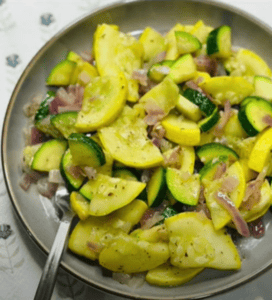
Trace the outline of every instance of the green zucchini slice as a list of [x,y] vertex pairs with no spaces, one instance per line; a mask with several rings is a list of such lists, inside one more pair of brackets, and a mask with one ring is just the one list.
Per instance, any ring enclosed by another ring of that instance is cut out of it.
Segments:
[[73,164],[81,166],[97,167],[105,164],[105,162],[106,162],[104,153],[101,147],[92,139],[88,137],[83,134],[77,133],[73,133],[68,137],[69,147],[71,152]]
[[60,168],[61,173],[68,187],[69,191],[71,191],[78,190],[82,185],[84,181],[85,177],[82,175],[76,176],[69,172],[69,167],[74,165],[72,160],[72,156],[70,152],[70,149],[68,149],[64,154],[61,161]]
[[117,169],[113,171],[113,175],[111,176],[127,180],[134,181],[138,181],[138,179],[136,175],[130,170],[125,168],[121,168],[123,169]]
[[72,75],[75,69],[76,65],[76,63],[72,61],[68,60],[64,60],[60,62],[51,70],[51,71],[46,81],[46,84],[52,86],[66,86],[70,84]]
[[38,110],[37,111],[34,119],[35,125],[36,128],[42,132],[55,138],[61,138],[62,136],[60,132],[48,121],[50,120],[45,121],[46,118],[49,117],[50,110],[49,109],[50,102],[55,98],[55,92],[51,91],[48,91],[45,98],[41,103]]
[[68,60],[76,63],[81,62],[83,61],[82,57],[80,55],[73,51],[69,51],[67,55],[66,60]]
[[228,156],[220,156],[217,161],[214,162],[211,160],[203,166],[199,172],[200,178],[200,180],[207,179],[211,181],[212,181],[216,171],[217,170],[217,166],[222,163],[227,162],[228,158]]
[[70,111],[72,112],[66,112],[56,115],[52,116],[50,121],[53,126],[58,129],[61,134],[67,139],[72,133],[76,133],[75,124],[77,119],[78,113],[74,111]]
[[198,149],[197,149],[196,153],[202,162],[205,164],[214,159],[218,159],[223,156],[227,156],[229,160],[234,161],[238,160],[239,158],[238,154],[232,149],[226,146],[219,143],[213,142],[215,143],[209,143],[202,146]]
[[160,205],[164,199],[166,194],[166,178],[165,174],[166,172],[164,168],[162,167],[158,167],[154,172],[151,177],[148,183],[146,188],[147,190],[147,198],[149,207],[156,207]]
[[188,179],[185,173],[183,172],[179,172],[181,171],[173,168],[167,168],[166,175],[166,180],[168,188],[175,199],[180,202],[187,205],[193,205],[191,206],[197,205],[199,197],[200,191],[200,179],[198,174],[190,175],[189,173]]
[[206,96],[200,92],[189,88],[184,91],[183,96],[199,107],[204,116],[208,116],[212,115],[215,109],[216,109],[216,105]]
[[[269,126],[269,121],[272,117],[272,104],[266,100],[262,98],[255,96],[256,97],[248,97],[242,102],[241,107],[238,114],[238,118],[243,128],[249,136],[254,136]],[[268,119],[266,122],[266,117]]]
[[67,141],[63,140],[54,139],[44,143],[38,150],[35,154],[32,163],[31,168],[35,170],[44,172],[48,172],[51,170],[55,170],[60,168],[60,165],[62,157],[67,147]]
[[191,54],[185,54],[176,60],[172,66],[170,72],[168,76],[176,83],[181,83],[191,79],[195,77],[197,73],[197,69],[196,64]]
[[219,120],[220,117],[219,112],[217,107],[212,114],[199,122],[198,124],[202,132],[206,132],[210,130],[210,129],[216,125]]
[[207,53],[208,55],[212,55],[215,57],[222,58],[226,58],[230,56],[231,54],[231,28],[228,26],[224,25],[215,29],[209,33],[207,40]]
[[180,55],[186,54],[188,53],[192,53],[202,48],[202,45],[198,38],[189,33],[188,33],[184,31],[176,31],[175,34],[176,39],[177,43],[177,48]]

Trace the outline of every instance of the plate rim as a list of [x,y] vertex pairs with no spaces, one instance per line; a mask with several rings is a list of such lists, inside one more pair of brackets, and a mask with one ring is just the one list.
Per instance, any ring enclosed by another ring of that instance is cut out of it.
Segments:
[[[125,2],[119,0],[111,4],[107,4],[92,10],[89,12],[80,16],[63,27],[40,48],[28,63],[23,71],[16,84],[10,97],[3,121],[3,124],[1,136],[1,159],[3,175],[8,195],[14,209],[21,223],[32,241],[41,249],[44,254],[48,255],[50,251],[34,233],[21,211],[14,194],[10,178],[8,173],[7,160],[7,132],[10,116],[18,94],[23,83],[26,78],[38,59],[60,38],[80,24],[83,23],[97,14],[107,10],[129,5],[151,1],[156,2],[166,2],[170,0],[129,0]],[[66,263],[61,260],[60,267],[62,268],[72,276],[92,287],[106,293],[130,299],[153,300],[163,300],[155,295],[147,298],[139,295],[133,295],[120,290],[107,287],[106,285],[99,283],[94,283],[83,276]],[[190,298],[186,297],[186,299],[202,299],[213,296],[225,293],[241,286],[251,281],[260,276],[272,268],[272,257],[269,262],[251,274],[233,283],[226,285],[221,289],[217,288],[210,292],[205,292],[190,296]],[[239,8],[232,5],[211,0],[190,0],[190,2],[203,3],[215,7],[226,10],[237,15],[241,16],[260,27],[272,37],[272,28],[260,19],[249,13]],[[164,300],[170,300],[172,299],[181,300],[185,298],[175,297],[164,297]],[[178,1],[185,2],[189,0],[180,0]]]

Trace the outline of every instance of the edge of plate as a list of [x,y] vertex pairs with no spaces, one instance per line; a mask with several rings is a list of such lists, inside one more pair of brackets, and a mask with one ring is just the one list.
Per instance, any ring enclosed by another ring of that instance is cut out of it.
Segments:
[[[41,250],[47,255],[49,254],[49,250],[30,229],[27,222],[21,213],[19,207],[14,199],[15,199],[9,176],[7,172],[7,165],[6,161],[7,153],[6,149],[7,137],[7,129],[12,109],[22,84],[33,66],[43,53],[56,41],[62,36],[75,27],[89,18],[101,12],[121,6],[132,5],[135,3],[139,3],[149,1],[157,1],[155,0],[129,0],[125,2],[118,1],[110,5],[105,5],[86,14],[69,23],[54,35],[49,41],[44,44],[27,65],[16,84],[9,101],[4,118],[1,139],[1,159],[3,170],[3,174],[8,194],[14,209],[20,221],[30,237]],[[266,265],[259,269],[258,269],[252,274],[226,286],[219,290],[218,288],[212,291],[203,293],[199,293],[186,298],[182,297],[167,297],[162,299],[161,297],[150,297],[146,298],[142,296],[128,294],[117,289],[109,288],[105,285],[92,282],[87,278],[83,277],[64,262],[60,262],[60,266],[71,275],[91,286],[104,292],[131,299],[152,300],[185,300],[202,299],[224,293],[245,284],[266,272],[268,270],[272,268],[272,258]],[[211,0],[191,0],[191,2],[205,3],[205,4],[221,8],[241,16],[256,24],[272,36],[272,28],[256,17],[242,10],[231,5]],[[159,2],[165,2],[170,0],[156,0]]]

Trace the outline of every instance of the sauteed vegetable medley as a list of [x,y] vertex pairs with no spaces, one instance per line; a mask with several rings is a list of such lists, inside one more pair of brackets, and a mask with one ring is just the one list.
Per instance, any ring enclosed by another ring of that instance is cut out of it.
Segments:
[[272,195],[269,179],[272,175],[271,155],[272,141],[272,72],[264,60],[251,50],[240,48],[234,51],[231,41],[231,28],[224,25],[214,29],[200,21],[193,25],[176,24],[167,34],[163,35],[150,27],[145,28],[138,39],[120,31],[117,25],[100,24],[94,33],[92,52],[76,53],[72,51],[52,69],[47,79],[48,93],[42,101],[33,100],[25,109],[30,125],[26,131],[26,145],[23,155],[23,175],[21,187],[27,191],[31,183],[36,182],[40,193],[50,199],[61,184],[65,184],[70,192],[70,205],[80,219],[69,238],[69,249],[76,254],[98,262],[103,267],[113,272],[113,277],[124,283],[124,277],[133,278],[134,274],[141,273],[149,284],[164,286],[177,286],[190,280],[205,268],[225,270],[236,270],[241,268],[241,257],[232,239],[233,235],[260,239],[263,231],[252,230],[258,226],[263,230],[261,218],[268,211],[272,201]]

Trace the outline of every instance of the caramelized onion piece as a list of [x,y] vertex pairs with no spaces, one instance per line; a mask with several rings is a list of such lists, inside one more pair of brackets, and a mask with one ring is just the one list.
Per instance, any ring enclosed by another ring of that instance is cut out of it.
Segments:
[[218,203],[222,206],[228,211],[232,218],[232,220],[235,225],[238,232],[239,233],[243,236],[248,237],[250,236],[250,232],[247,224],[241,215],[239,211],[229,197],[220,191],[214,193],[216,194],[214,195]]

